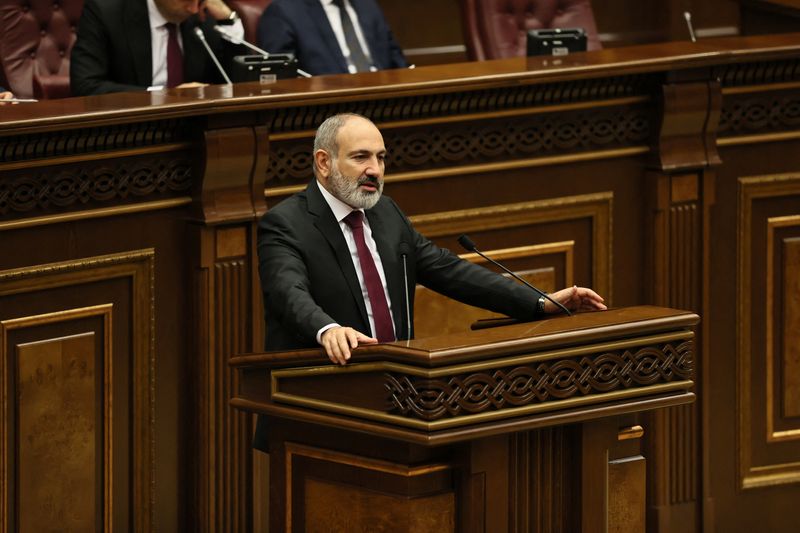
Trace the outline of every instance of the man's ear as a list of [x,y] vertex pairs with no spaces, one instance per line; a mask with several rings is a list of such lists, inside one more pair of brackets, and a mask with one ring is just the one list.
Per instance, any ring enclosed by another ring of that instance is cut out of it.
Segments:
[[323,184],[327,184],[328,179],[331,173],[332,167],[332,159],[329,153],[323,149],[318,149],[314,154],[314,164],[317,170],[317,176]]

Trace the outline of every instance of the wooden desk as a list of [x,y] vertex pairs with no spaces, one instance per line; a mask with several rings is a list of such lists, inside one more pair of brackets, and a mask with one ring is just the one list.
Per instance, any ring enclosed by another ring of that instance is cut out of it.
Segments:
[[[798,323],[800,148],[797,113],[800,54],[798,35],[778,35],[612,49],[560,59],[532,58],[287,81],[268,86],[252,85],[95,97],[0,107],[0,385],[5,399],[0,412],[0,497],[6,529],[35,532],[69,512],[77,524],[132,529],[240,531],[260,522],[260,470],[250,450],[251,418],[233,413],[228,403],[236,381],[226,361],[262,347],[261,303],[254,258],[255,220],[271,205],[299,189],[310,177],[309,149],[315,125],[333,112],[356,111],[372,117],[382,129],[390,153],[386,190],[433,241],[453,248],[458,234],[468,232],[477,244],[547,290],[574,283],[592,285],[615,306],[650,304],[692,310],[704,318],[699,332],[697,402],[647,416],[644,449],[648,462],[648,522],[652,531],[751,530],[793,531],[788,521],[800,493]],[[480,314],[418,291],[419,336],[458,331]],[[57,367],[54,385],[25,389],[24,384]],[[48,508],[38,490],[44,484],[56,491]],[[77,497],[73,486],[93,486],[92,497]],[[68,371],[73,363],[86,370],[81,379]]]

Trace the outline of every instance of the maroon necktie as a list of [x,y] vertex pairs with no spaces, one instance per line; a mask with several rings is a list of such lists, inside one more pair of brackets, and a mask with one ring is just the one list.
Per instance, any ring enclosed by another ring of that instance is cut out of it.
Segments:
[[375,325],[375,336],[379,342],[390,342],[395,340],[395,336],[391,317],[382,283],[374,261],[365,241],[363,227],[363,213],[359,211],[353,211],[344,218],[344,222],[351,228],[354,236],[360,264],[372,310],[373,318]]
[[178,40],[177,29],[177,25],[173,23],[167,23],[166,25],[168,32],[167,55],[167,87],[175,87],[183,83],[183,61],[182,52]]

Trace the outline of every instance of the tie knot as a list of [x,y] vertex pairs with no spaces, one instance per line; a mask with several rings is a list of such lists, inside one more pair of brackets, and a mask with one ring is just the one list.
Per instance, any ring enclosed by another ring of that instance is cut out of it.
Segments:
[[168,31],[170,35],[170,36],[177,35],[177,25],[174,23],[169,23],[169,22],[164,25]]
[[363,212],[358,210],[354,210],[349,213],[343,220],[351,229],[359,228],[363,228]]
[[338,7],[338,8],[343,9],[344,7],[344,0],[332,0],[332,3]]

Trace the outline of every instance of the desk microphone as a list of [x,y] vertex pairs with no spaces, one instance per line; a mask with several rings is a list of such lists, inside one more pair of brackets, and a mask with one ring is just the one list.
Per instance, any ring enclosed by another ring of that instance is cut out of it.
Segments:
[[465,234],[462,234],[458,239],[459,244],[468,251],[476,253],[488,261],[497,266],[528,287],[540,295],[553,303],[562,310],[569,316],[573,314],[562,304],[553,299],[547,294],[534,286],[498,262],[492,259],[477,249],[473,241]]
[[[214,26],[214,28],[224,40],[235,45],[242,45],[256,52],[264,57],[264,59],[269,59],[270,53],[262,49],[243,39],[235,37],[229,34],[220,26]],[[307,72],[300,69],[296,69],[297,74],[304,77],[312,77],[312,75]]]
[[683,14],[689,33],[692,42],[696,42],[696,36],[691,19],[691,14],[689,11],[685,11]]
[[403,262],[404,283],[405,291],[406,316],[407,320],[407,340],[411,340],[412,326],[410,307],[410,300],[408,283],[407,264],[407,256],[409,255],[410,251],[409,245],[405,242],[401,242],[399,245],[399,252]]
[[200,27],[194,27],[194,33],[198,39],[203,45],[208,54],[225,80],[228,85],[232,84],[231,80],[223,68],[218,59],[208,44],[204,35]]

